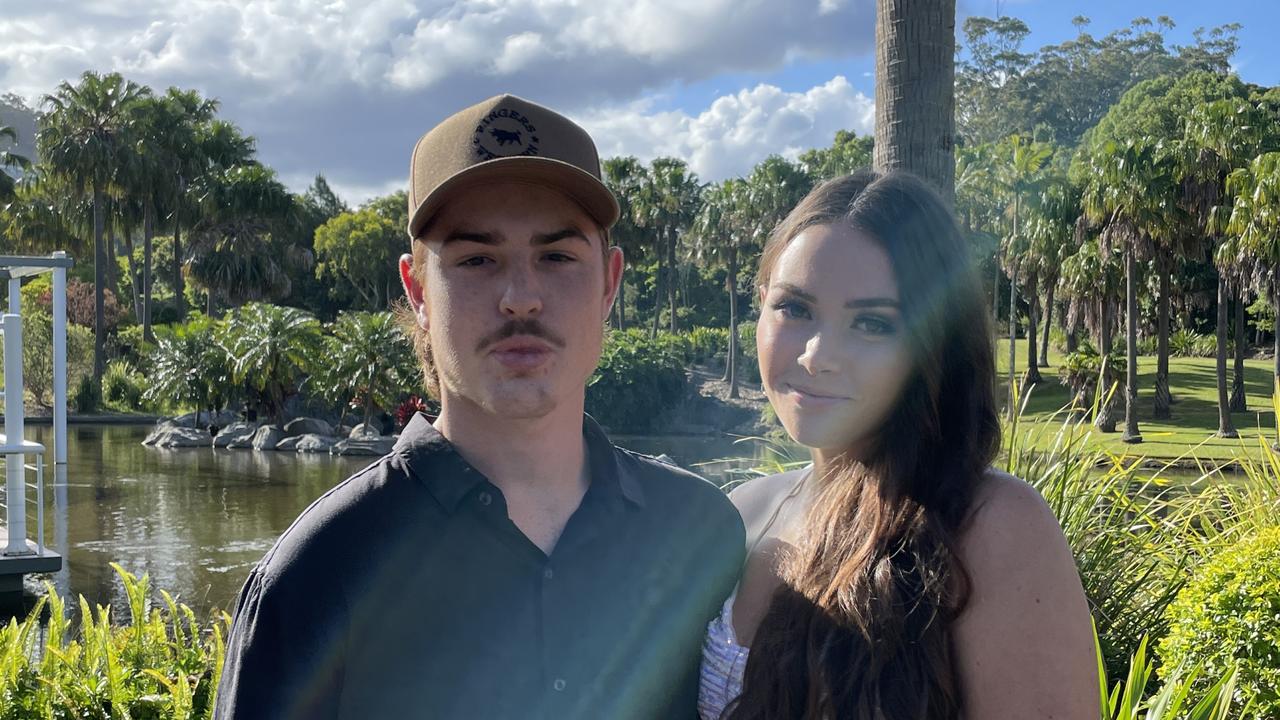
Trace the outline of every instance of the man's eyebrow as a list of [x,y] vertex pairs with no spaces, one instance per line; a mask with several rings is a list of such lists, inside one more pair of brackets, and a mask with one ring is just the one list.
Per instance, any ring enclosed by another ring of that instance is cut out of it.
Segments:
[[531,244],[536,245],[546,245],[554,243],[564,239],[575,238],[579,239],[589,244],[590,242],[586,235],[582,231],[575,227],[569,227],[550,233],[535,235],[532,239]]
[[501,244],[502,240],[500,237],[492,233],[464,230],[456,230],[447,234],[442,240],[442,244],[447,244],[451,242],[471,242],[488,245],[496,245]]

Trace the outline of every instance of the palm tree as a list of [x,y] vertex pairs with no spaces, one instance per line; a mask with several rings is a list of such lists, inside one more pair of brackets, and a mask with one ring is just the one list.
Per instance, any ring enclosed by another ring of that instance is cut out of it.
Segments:
[[[166,110],[155,118],[152,139],[157,145],[157,154],[167,159],[169,166],[168,185],[168,208],[173,240],[173,264],[170,270],[178,318],[186,316],[185,282],[182,270],[185,259],[182,247],[183,218],[188,207],[187,198],[188,186],[206,172],[210,165],[208,154],[227,150],[211,140],[209,128],[218,108],[218,101],[204,98],[195,90],[185,91],[170,87],[164,97]],[[252,146],[250,142],[245,161],[252,155]],[[230,167],[234,162],[222,167]]]
[[260,165],[251,164],[232,168],[223,172],[206,174],[192,189],[202,213],[202,220],[193,227],[193,240],[188,264],[192,280],[205,290],[211,315],[215,296],[236,306],[251,300],[277,297],[288,294],[290,284],[285,265],[296,250],[277,238],[284,234],[278,231],[295,213],[293,197],[276,178],[274,172]]
[[[1032,141],[1020,135],[1012,135],[1001,145],[996,162],[995,180],[1009,204],[1010,232],[1005,237],[1002,247],[1005,267],[1010,277],[1009,328],[1009,417],[1013,417],[1018,404],[1015,395],[1017,292],[1019,269],[1027,251],[1027,239],[1020,226],[1023,205],[1028,197],[1038,190],[1044,179],[1044,172],[1053,151],[1047,144]],[[1033,353],[1027,372],[1027,384],[1033,384],[1041,380]],[[1034,298],[1036,278],[1033,272],[1029,282],[1024,282]],[[1029,313],[1029,333],[1034,334],[1030,327],[1034,322],[1034,311]]]
[[[1029,251],[1029,263],[1034,265],[1034,272],[1044,290],[1043,319],[1038,312],[1029,326],[1028,367],[1036,363],[1035,330],[1039,326],[1041,339],[1038,366],[1048,367],[1048,342],[1057,286],[1061,271],[1061,264],[1072,240],[1074,219],[1079,216],[1079,195],[1063,175],[1047,176],[1044,186],[1032,203],[1026,225]],[[1039,307],[1039,298],[1033,296],[1034,303]]]
[[412,357],[412,348],[391,313],[343,312],[330,327],[332,334],[325,339],[327,365],[317,373],[324,385],[323,394],[344,404],[353,398],[363,408],[363,423],[370,424],[374,407],[393,408],[401,389],[412,385],[414,368],[405,364],[402,359]]
[[950,201],[954,195],[954,113],[955,0],[876,0],[876,68],[874,166],[878,170],[906,169],[928,180]]
[[138,101],[149,94],[149,90],[114,73],[103,76],[87,70],[77,86],[62,81],[55,93],[44,98],[47,109],[42,115],[37,141],[41,156],[53,172],[67,179],[78,193],[91,192],[93,203],[93,232],[95,247],[95,346],[94,379],[99,382],[105,367],[105,320],[103,311],[108,253],[103,241],[106,194],[126,154],[133,152],[126,142],[134,119],[133,108]]
[[[1219,402],[1219,437],[1230,438],[1238,437],[1230,416],[1231,408],[1226,381],[1226,363],[1228,320],[1228,305],[1240,282],[1241,268],[1237,262],[1238,254],[1232,244],[1219,235],[1223,222],[1217,218],[1229,212],[1232,202],[1225,195],[1224,181],[1228,173],[1244,165],[1257,154],[1261,141],[1262,116],[1257,108],[1242,100],[1220,100],[1194,107],[1187,120],[1179,154],[1190,189],[1187,198],[1195,218],[1214,243],[1214,262],[1219,272],[1217,322],[1217,374]],[[1233,382],[1233,394],[1243,397],[1243,362],[1237,362],[1238,373]],[[1243,342],[1243,333],[1238,333],[1237,342]]]
[[[11,168],[16,168],[21,171],[28,171],[31,167],[31,160],[8,149],[0,149],[0,201],[4,201],[12,198],[15,191],[15,180],[7,171]],[[0,125],[0,140],[8,140],[16,146],[18,138],[16,130],[12,126]]]
[[1153,255],[1153,237],[1165,235],[1173,209],[1174,176],[1172,162],[1151,143],[1130,141],[1121,146],[1111,141],[1091,154],[1088,160],[1090,170],[1083,197],[1083,211],[1088,220],[1102,227],[1099,239],[1105,249],[1116,248],[1123,255],[1125,266],[1126,350],[1125,427],[1121,441],[1128,443],[1142,442],[1137,420],[1137,262]]
[[689,170],[686,161],[662,156],[651,163],[648,181],[642,187],[636,198],[635,212],[638,224],[654,233],[658,261],[653,323],[650,335],[657,335],[663,292],[665,288],[669,315],[669,330],[673,333],[677,331],[677,322],[675,264],[681,239],[693,220],[700,205],[701,184],[695,174]]
[[[1105,249],[1091,237],[1093,232],[1083,214],[1076,225],[1074,244],[1077,249],[1063,261],[1061,276],[1062,289],[1067,296],[1067,324],[1071,327],[1084,326],[1095,340],[1100,363],[1097,388],[1102,401],[1093,423],[1103,432],[1115,432],[1117,399],[1111,391],[1114,382],[1113,343],[1114,310],[1120,300],[1116,291],[1122,287],[1123,264],[1110,248]],[[1091,399],[1079,396],[1076,401],[1086,407]]]
[[276,425],[283,425],[284,404],[288,396],[296,392],[301,378],[311,367],[319,353],[321,339],[319,323],[314,317],[298,309],[252,302],[242,307],[228,320],[224,347],[228,353],[236,382],[244,383],[261,394]]
[[216,321],[206,317],[197,317],[184,325],[176,326],[173,330],[164,332],[158,337],[155,350],[149,355],[148,386],[144,394],[149,401],[169,403],[179,407],[192,407],[199,411],[208,411],[211,418],[218,409],[225,406],[237,384],[233,378],[231,361],[221,341],[224,328]]
[[605,182],[618,200],[620,211],[619,219],[610,232],[612,243],[622,249],[626,263],[616,303],[617,328],[622,331],[626,326],[626,311],[625,304],[628,275],[635,275],[634,267],[649,250],[641,226],[637,224],[637,214],[642,190],[648,181],[648,170],[637,158],[630,156],[604,159],[602,166]]
[[[1258,293],[1266,295],[1274,308],[1280,308],[1280,242],[1280,152],[1270,152],[1257,156],[1247,167],[1237,169],[1228,175],[1225,186],[1228,194],[1234,197],[1234,203],[1222,227],[1223,232],[1238,238],[1238,247],[1255,261],[1259,272],[1255,273],[1255,281],[1259,281]],[[1280,332],[1276,332],[1275,379],[1280,384]]]
[[737,369],[738,347],[738,278],[741,264],[754,249],[752,245],[756,238],[750,226],[751,189],[743,179],[728,179],[707,189],[703,196],[704,202],[691,231],[696,256],[702,263],[722,265],[727,271],[725,287],[728,294],[730,312],[726,372],[726,379],[730,386],[729,397],[739,398]]

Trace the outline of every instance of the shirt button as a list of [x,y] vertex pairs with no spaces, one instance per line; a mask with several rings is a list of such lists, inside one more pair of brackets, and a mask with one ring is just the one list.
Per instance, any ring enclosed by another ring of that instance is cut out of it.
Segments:
[[566,686],[566,681],[560,678],[554,679],[553,686],[554,690],[558,692],[565,690]]
[[482,506],[487,506],[491,505],[493,499],[491,494],[486,491],[482,491],[478,496],[478,500]]
[[553,571],[550,567],[544,568],[544,579],[549,580],[553,579],[554,575]]

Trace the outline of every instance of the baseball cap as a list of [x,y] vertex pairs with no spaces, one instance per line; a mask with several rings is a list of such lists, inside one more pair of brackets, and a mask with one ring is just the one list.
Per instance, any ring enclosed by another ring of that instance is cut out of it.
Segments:
[[579,203],[585,211],[605,228],[611,227],[620,216],[617,200],[603,182],[597,149],[587,132],[567,118],[547,108],[515,96],[504,93],[457,112],[427,132],[417,142],[411,158],[408,199],[410,238],[418,237],[433,215],[441,208],[448,195],[463,187],[513,180],[554,187]]

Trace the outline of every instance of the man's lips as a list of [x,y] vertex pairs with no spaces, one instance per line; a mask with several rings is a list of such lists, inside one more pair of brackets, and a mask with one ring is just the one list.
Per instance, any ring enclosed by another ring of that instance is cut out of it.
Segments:
[[552,348],[544,341],[527,336],[516,336],[501,341],[491,346],[488,353],[495,357],[503,366],[513,370],[531,370],[543,364],[551,356]]

